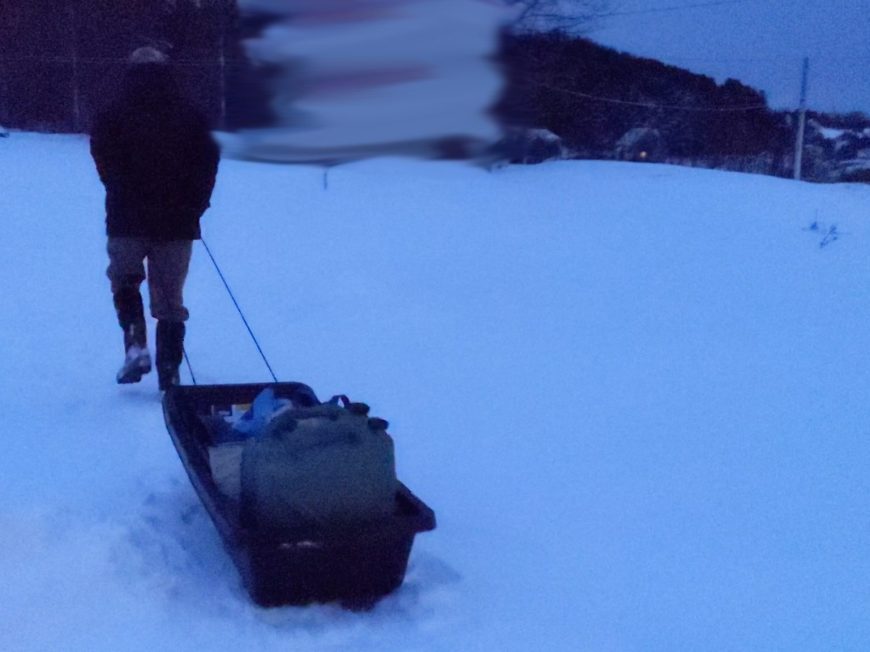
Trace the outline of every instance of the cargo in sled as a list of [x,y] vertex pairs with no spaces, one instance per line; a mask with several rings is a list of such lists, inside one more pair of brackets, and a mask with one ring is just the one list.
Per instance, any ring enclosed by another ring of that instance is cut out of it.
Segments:
[[210,516],[252,599],[261,606],[271,606],[338,601],[351,608],[365,608],[402,584],[415,534],[436,528],[434,512],[400,482],[396,481],[388,513],[345,530],[327,531],[317,527],[278,528],[265,526],[250,518],[245,493],[239,489],[240,462],[245,443],[226,436],[231,423],[250,415],[250,405],[270,387],[273,397],[307,407],[323,406],[310,388],[300,383],[174,386],[164,394],[163,407],[166,424],[180,458],[195,489]]

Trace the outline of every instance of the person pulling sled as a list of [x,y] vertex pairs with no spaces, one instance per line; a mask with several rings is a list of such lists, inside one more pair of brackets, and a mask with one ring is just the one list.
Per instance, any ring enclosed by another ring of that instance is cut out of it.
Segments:
[[146,324],[140,286],[146,278],[146,260],[151,314],[156,321],[156,363],[160,390],[178,383],[188,311],[183,302],[183,289],[189,266],[193,241],[200,238],[200,218],[209,206],[221,155],[204,116],[183,97],[175,81],[166,55],[152,47],[143,47],[132,53],[119,98],[95,120],[91,134],[91,153],[106,191],[106,226],[109,263],[107,271],[118,321],[123,330],[125,360],[115,379],[122,384],[137,382],[153,368],[146,340]]

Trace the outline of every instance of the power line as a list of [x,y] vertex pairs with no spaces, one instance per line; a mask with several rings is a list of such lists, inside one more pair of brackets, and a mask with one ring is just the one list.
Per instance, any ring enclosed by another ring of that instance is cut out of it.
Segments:
[[601,18],[627,16],[661,13],[703,8],[740,4],[760,1],[758,0],[713,0],[708,2],[702,2],[653,8],[608,12],[597,15],[596,18]]
[[705,2],[699,2],[661,7],[631,10],[584,14],[571,15],[570,13],[561,13],[557,10],[540,12],[534,10],[534,5],[530,3],[519,20],[522,21],[530,19],[540,21],[555,21],[564,24],[571,24],[575,26],[590,21],[613,17],[620,17],[672,12],[685,10],[742,4],[768,0],[712,0]]
[[[784,55],[769,57],[743,58],[701,58],[658,55],[654,56],[644,55],[631,55],[658,60],[663,63],[671,65],[675,62],[687,64],[728,64],[751,63],[779,63],[792,64],[801,62],[801,57]],[[821,56],[813,56],[813,60],[821,60],[823,64],[870,62],[870,55],[863,56],[825,58]]]
[[[724,63],[783,62],[800,61],[800,57],[784,54],[765,57],[729,57],[725,58],[707,57],[696,57],[680,55],[657,54],[653,55],[628,52],[631,56],[657,60],[663,63],[674,62],[701,63]],[[70,64],[74,61],[71,57],[61,56],[30,55],[8,56],[0,55],[0,62],[21,62],[34,61],[47,63]],[[825,63],[839,63],[862,62],[870,61],[870,55],[856,55],[829,57],[822,53],[812,58],[821,60]],[[127,64],[127,57],[80,57],[76,60],[80,63],[97,64]],[[218,67],[221,63],[204,60],[174,59],[170,63],[175,66],[188,67]],[[227,60],[226,66],[240,66],[249,65],[244,61],[237,61]],[[613,48],[613,46],[604,45],[603,47]]]
[[542,83],[534,83],[533,85],[553,91],[599,102],[652,109],[675,110],[693,112],[740,112],[770,109],[766,104],[758,104],[729,107],[658,104],[653,102],[632,101],[606,97],[555,87]]

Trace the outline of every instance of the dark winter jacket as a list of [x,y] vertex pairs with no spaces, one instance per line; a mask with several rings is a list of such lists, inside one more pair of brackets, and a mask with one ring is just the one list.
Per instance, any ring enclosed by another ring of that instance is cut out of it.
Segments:
[[166,64],[136,65],[128,72],[120,98],[96,120],[91,136],[91,152],[106,190],[106,212],[107,234],[111,237],[149,237],[161,239],[198,239],[200,235],[199,219],[209,206],[219,160],[219,149],[211,135],[204,117],[183,99]]

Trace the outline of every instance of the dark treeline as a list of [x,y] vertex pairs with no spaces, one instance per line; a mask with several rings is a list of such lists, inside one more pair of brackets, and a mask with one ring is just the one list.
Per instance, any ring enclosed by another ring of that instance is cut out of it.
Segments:
[[154,44],[170,54],[183,88],[217,125],[222,120],[239,127],[267,120],[267,105],[257,76],[263,73],[251,71],[240,47],[241,23],[233,0],[123,0],[4,0],[0,5],[0,124],[16,128],[46,131],[86,131],[94,117],[115,94],[129,54],[137,47]]
[[[253,66],[246,58],[241,41],[267,26],[270,16],[241,16],[233,0],[4,0],[0,4],[0,126],[37,131],[87,131],[95,115],[115,96],[130,53],[139,46],[154,45],[169,53],[185,91],[207,113],[215,127],[234,129],[268,124],[271,69]],[[793,114],[771,112],[762,93],[733,79],[718,85],[713,79],[653,60],[636,57],[561,33],[518,33],[505,31],[497,58],[506,79],[504,93],[492,110],[514,139],[517,132],[545,129],[560,138],[562,156],[598,158],[620,157],[620,140],[632,132],[642,133],[647,145],[653,136],[657,155],[676,162],[778,174],[790,172],[795,129]],[[804,160],[819,170],[815,178],[831,178],[829,160],[861,156],[868,149],[868,117],[858,113],[836,116],[811,113],[807,141],[812,147]],[[820,134],[818,126],[855,131],[834,142]]]
[[793,137],[782,116],[769,110],[762,93],[733,79],[719,85],[713,79],[653,60],[640,58],[603,47],[585,39],[573,38],[557,33],[520,35],[508,33],[503,36],[501,58],[508,81],[506,93],[496,109],[498,114],[506,123],[546,129],[561,137],[566,144],[582,155],[599,156],[612,152],[616,142],[631,129],[641,127],[655,129],[662,135],[669,155],[675,157],[722,156],[750,156],[765,153],[785,154],[790,149]]
[[[216,125],[223,120],[229,128],[260,124],[269,117],[263,81],[269,71],[251,69],[244,56],[240,38],[259,27],[255,20],[241,21],[234,0],[4,0],[0,3],[0,124],[17,128],[60,131],[86,131],[95,115],[115,93],[129,52],[142,45],[155,45],[169,52],[186,91],[200,104]],[[731,79],[720,87],[712,79],[654,61],[629,56],[584,40],[557,34],[504,34],[499,58],[508,83],[496,112],[505,124],[547,128],[576,150],[591,155],[612,150],[615,142],[632,127],[651,127],[660,131],[672,156],[693,156],[703,154],[743,155],[788,149],[789,134],[784,132],[783,121],[765,108],[765,98],[757,91]],[[763,108],[735,111],[705,111],[754,106]],[[626,104],[592,99],[583,95],[610,98]],[[658,105],[656,109],[637,105],[646,103]]]

